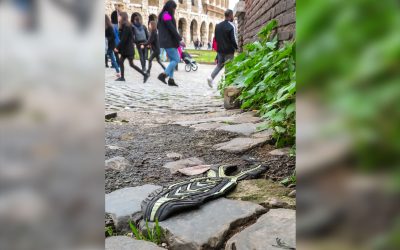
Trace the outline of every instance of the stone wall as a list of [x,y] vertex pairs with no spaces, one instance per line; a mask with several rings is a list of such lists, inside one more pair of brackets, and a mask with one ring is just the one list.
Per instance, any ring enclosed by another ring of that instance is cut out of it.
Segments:
[[242,45],[253,41],[257,39],[257,33],[266,23],[272,19],[276,19],[278,22],[278,38],[280,41],[291,40],[295,38],[296,20],[296,0],[240,0],[235,9],[235,14],[238,24],[238,36],[239,44]]

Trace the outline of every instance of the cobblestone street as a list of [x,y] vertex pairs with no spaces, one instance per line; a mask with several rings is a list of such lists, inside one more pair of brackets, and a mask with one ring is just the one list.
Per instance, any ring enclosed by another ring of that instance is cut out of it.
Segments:
[[[122,110],[137,111],[143,111],[151,113],[168,113],[195,114],[211,112],[223,111],[222,100],[216,86],[212,89],[209,88],[206,80],[214,68],[214,65],[200,65],[197,71],[186,72],[184,68],[185,64],[179,63],[179,71],[175,72],[175,79],[179,86],[178,88],[165,85],[156,78],[162,72],[162,68],[154,61],[150,78],[144,85],[142,81],[143,77],[126,64],[126,82],[115,82],[115,70],[111,68],[106,70],[105,94],[106,110],[113,110],[118,111]],[[136,66],[141,63],[135,61]],[[218,77],[215,82],[219,81],[220,77]],[[167,65],[168,61],[163,64]]]

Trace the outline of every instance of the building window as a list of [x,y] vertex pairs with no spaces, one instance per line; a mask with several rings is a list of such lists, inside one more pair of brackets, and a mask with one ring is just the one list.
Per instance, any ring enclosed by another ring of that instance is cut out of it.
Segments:
[[183,0],[179,0],[179,3],[182,4],[183,4]]
[[192,6],[196,6],[195,1],[196,0],[191,0]]

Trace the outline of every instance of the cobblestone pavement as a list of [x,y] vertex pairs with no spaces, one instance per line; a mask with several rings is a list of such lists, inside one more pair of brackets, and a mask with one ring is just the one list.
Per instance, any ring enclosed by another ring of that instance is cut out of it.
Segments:
[[[119,111],[123,110],[130,111],[145,111],[151,113],[162,113],[197,114],[221,111],[223,110],[223,102],[215,85],[211,90],[207,84],[207,78],[215,67],[214,65],[200,65],[197,71],[185,72],[183,63],[179,63],[179,71],[175,72],[174,78],[179,87],[170,87],[164,84],[157,79],[158,74],[162,72],[162,68],[154,61],[150,79],[143,85],[143,77],[138,73],[126,64],[125,82],[116,82],[115,71],[113,68],[106,69],[105,78],[105,96],[106,110],[112,110]],[[139,65],[139,61],[135,61],[135,65]],[[214,81],[219,82],[220,76]]]

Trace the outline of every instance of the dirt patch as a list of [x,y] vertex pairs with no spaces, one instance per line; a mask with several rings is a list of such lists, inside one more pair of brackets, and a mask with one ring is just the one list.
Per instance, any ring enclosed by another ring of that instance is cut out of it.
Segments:
[[131,123],[106,123],[105,154],[106,159],[118,156],[122,156],[128,160],[130,164],[125,170],[121,171],[110,169],[105,170],[105,187],[106,193],[125,187],[137,186],[147,184],[152,184],[165,186],[178,181],[186,180],[192,178],[179,174],[171,174],[169,170],[162,167],[163,165],[173,160],[167,158],[167,154],[172,152],[181,154],[183,158],[196,157],[201,159],[207,164],[236,164],[239,171],[249,168],[255,164],[246,160],[246,157],[254,158],[256,162],[262,162],[269,165],[269,169],[266,175],[274,179],[279,180],[291,175],[294,169],[294,159],[287,157],[281,157],[271,156],[267,153],[274,149],[273,145],[266,145],[248,151],[244,154],[237,154],[214,150],[212,146],[216,144],[228,141],[238,136],[238,134],[220,131],[196,131],[192,128],[170,124],[143,124]]

